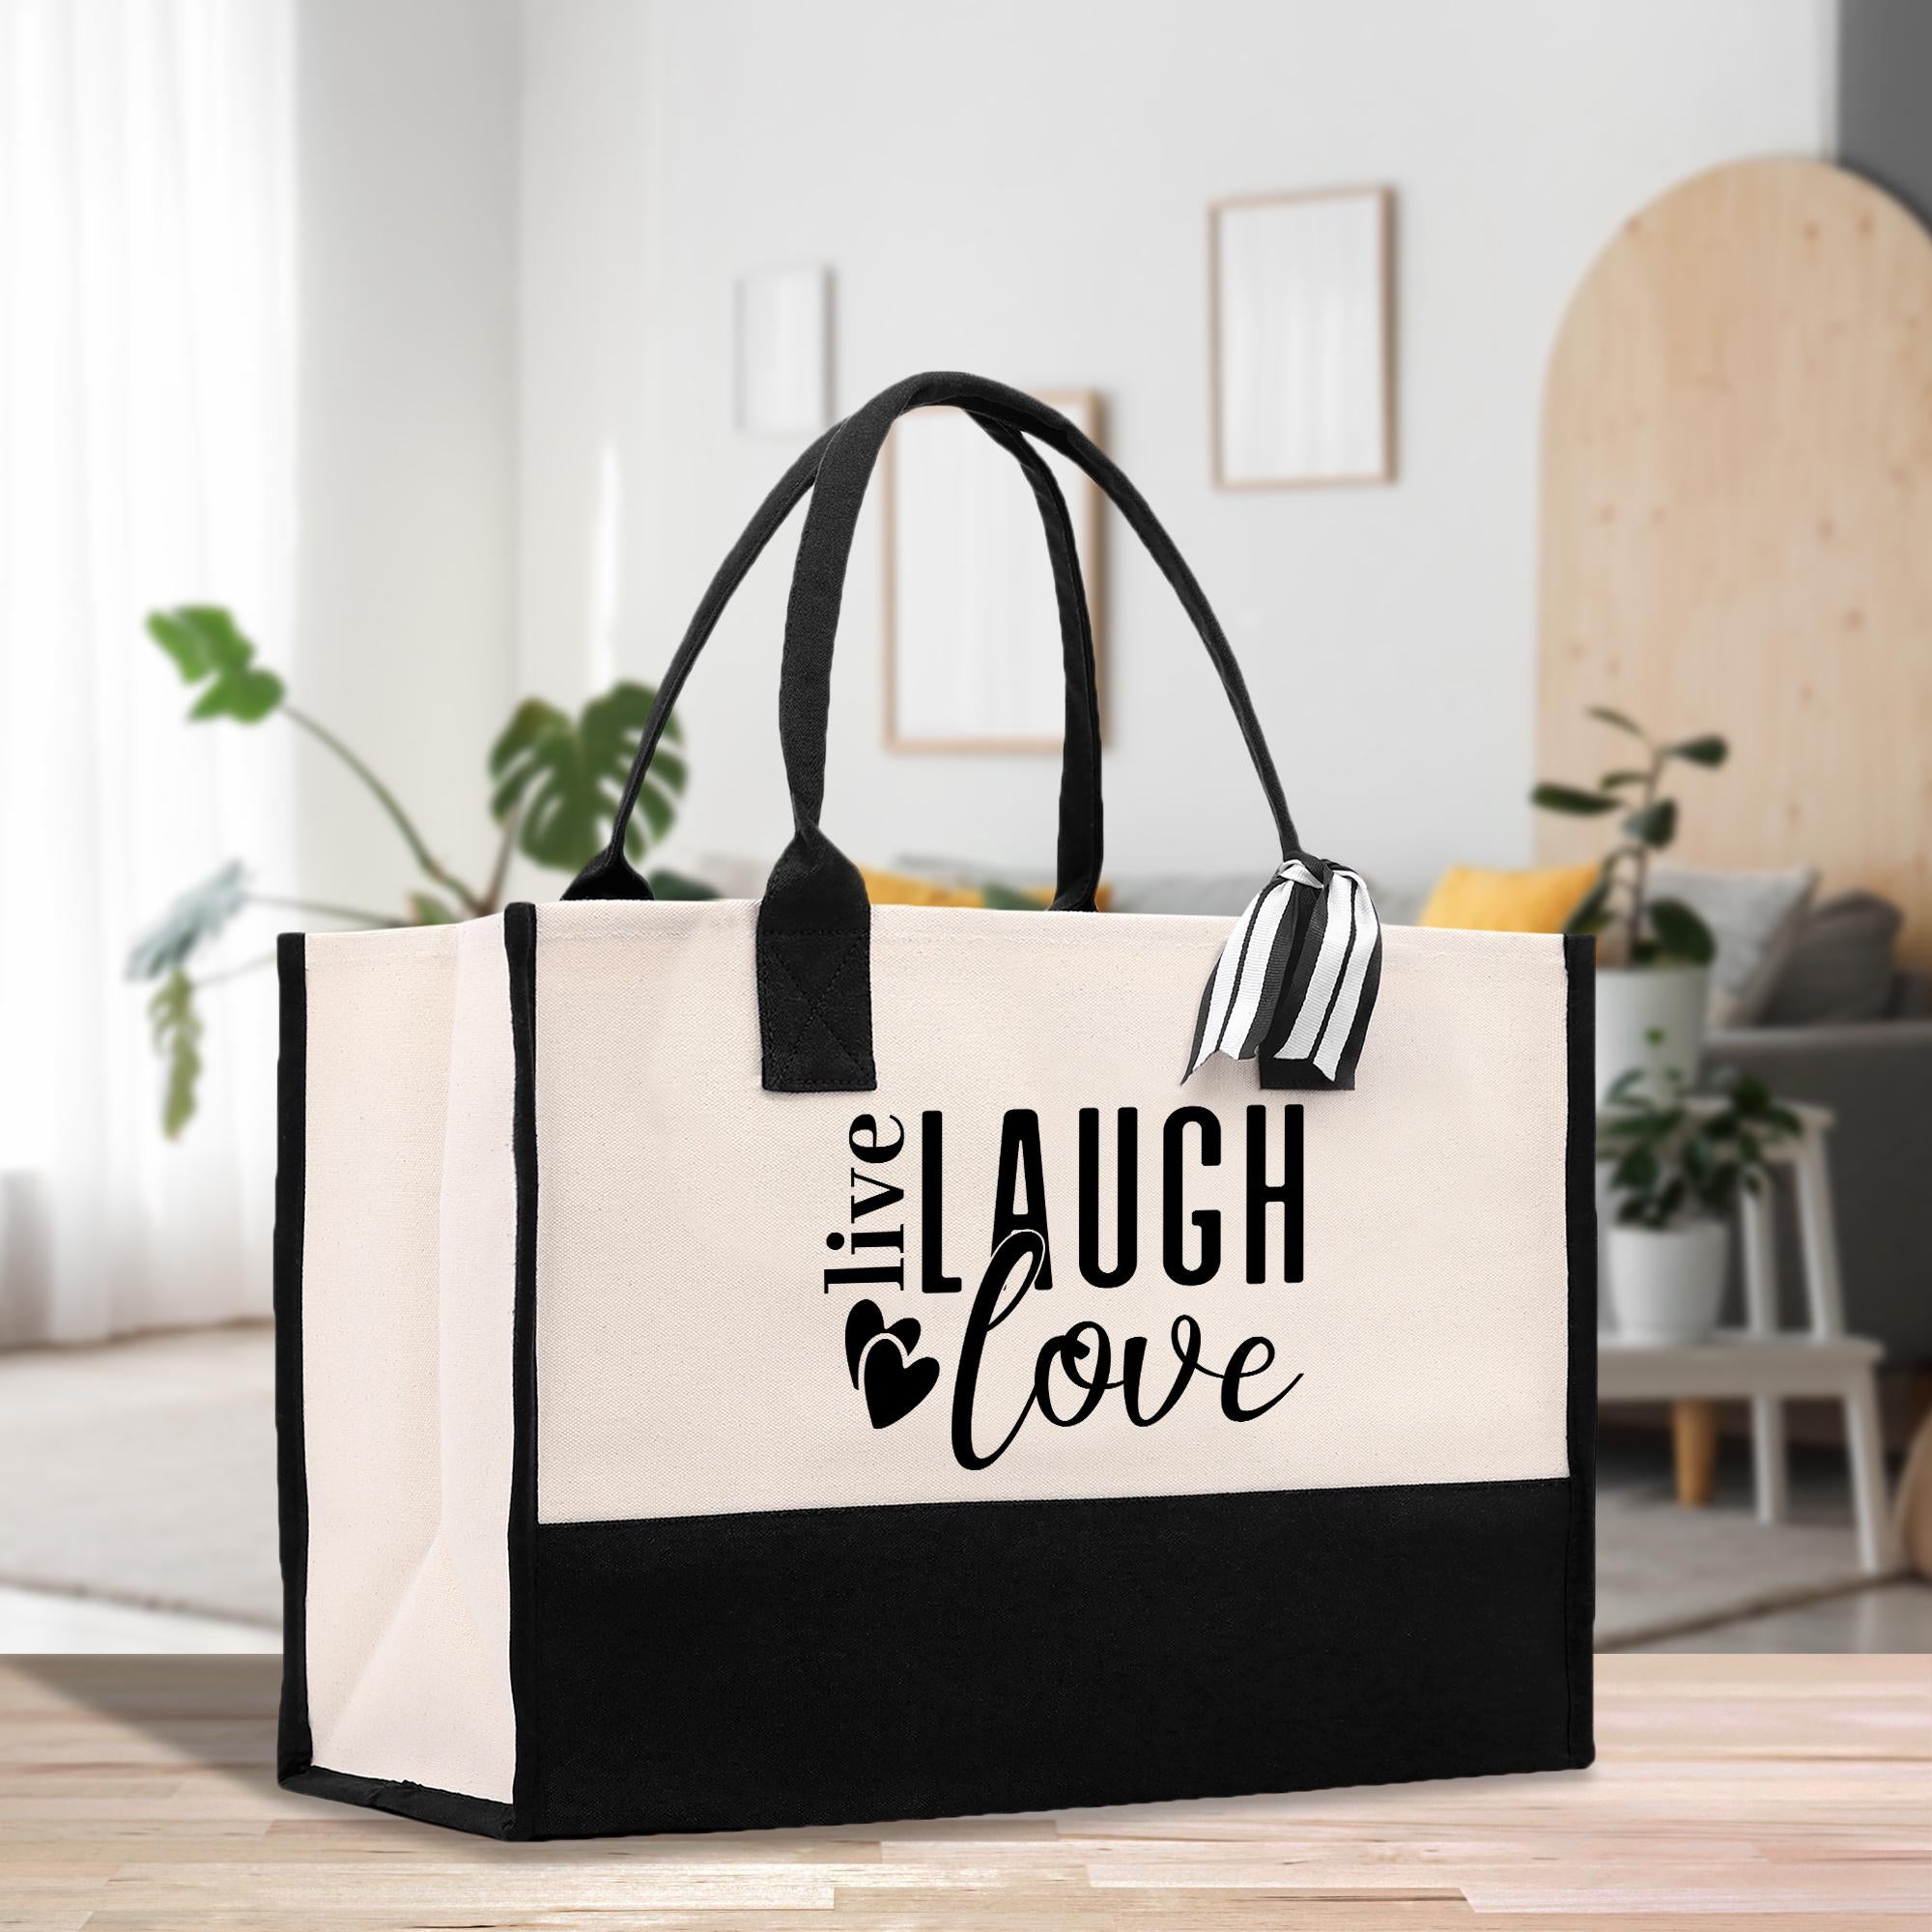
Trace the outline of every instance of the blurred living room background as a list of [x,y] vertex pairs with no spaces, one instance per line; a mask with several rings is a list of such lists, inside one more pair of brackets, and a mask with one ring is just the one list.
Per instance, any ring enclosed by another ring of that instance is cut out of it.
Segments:
[[[445,919],[559,891],[592,845],[640,713],[713,570],[780,471],[838,414],[915,369],[967,368],[1037,392],[1074,414],[1148,493],[1227,624],[1310,844],[1347,848],[1392,921],[1604,930],[1606,1113],[1598,1643],[1608,1648],[1932,1651],[1932,6],[1889,0],[0,0],[0,1652],[277,1648],[270,1313],[276,930]],[[1053,871],[1053,591],[1023,491],[937,417],[903,424],[865,516],[846,586],[832,722],[828,823],[881,895],[1020,905]],[[1067,473],[1101,650],[1111,911],[1234,915],[1274,854],[1219,692],[1159,574]],[[776,735],[778,660],[795,520],[733,602],[680,707],[677,760],[649,798],[653,867],[673,891],[753,896],[791,830]]]

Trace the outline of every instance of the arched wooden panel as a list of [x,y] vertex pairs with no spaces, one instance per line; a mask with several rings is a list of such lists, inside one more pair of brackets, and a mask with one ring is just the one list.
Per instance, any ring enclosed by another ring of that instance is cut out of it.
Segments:
[[[1686,768],[1673,785],[1684,809],[1676,857],[1716,866],[1818,865],[1826,891],[1869,886],[1906,908],[1905,956],[1932,965],[1932,238],[1903,207],[1862,180],[1814,161],[1773,159],[1725,166],[1687,181],[1631,219],[1599,257],[1574,298],[1551,357],[1544,408],[1537,775],[1584,782],[1628,760],[1629,741],[1582,715],[1587,704],[1609,704],[1672,736],[1715,728],[1732,740],[1732,763],[1715,774]],[[1597,849],[1602,825],[1540,817],[1540,855],[1558,864]]]

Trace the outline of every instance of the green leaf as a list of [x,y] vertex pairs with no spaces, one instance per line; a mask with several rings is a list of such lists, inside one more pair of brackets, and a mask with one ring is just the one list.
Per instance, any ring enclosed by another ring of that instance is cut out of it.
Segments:
[[1618,769],[1605,774],[1600,781],[1601,788],[1607,790],[1635,785],[1640,786],[1648,781],[1649,774],[1643,771],[1628,769]]
[[1651,901],[1648,908],[1648,919],[1661,954],[1693,965],[1708,965],[1716,955],[1716,940],[1709,927],[1697,913],[1682,900],[1665,897]]
[[162,1125],[167,1139],[177,1139],[196,1110],[198,1081],[203,1065],[199,1051],[203,1027],[194,1003],[194,986],[183,970],[173,971],[151,999],[148,1009],[154,1045],[162,1058],[164,1072]]
[[671,901],[692,901],[712,900],[719,897],[717,891],[707,883],[668,868],[657,868],[648,874],[648,881],[656,899]]
[[1585,894],[1564,923],[1562,929],[1566,934],[1587,934],[1601,931],[1607,922],[1612,882],[1605,876],[1600,876],[1598,882]]
[[1714,769],[1724,765],[1728,755],[1728,745],[1724,738],[1716,734],[1707,734],[1667,747],[1667,755],[1701,766]]
[[197,950],[219,934],[244,904],[248,874],[242,863],[234,861],[177,898],[157,922],[137,939],[128,957],[127,976],[135,980],[155,980],[181,970]]
[[1634,1150],[1619,1162],[1612,1173],[1612,1185],[1627,1190],[1649,1188],[1659,1176],[1659,1163],[1655,1152],[1648,1145]]
[[[489,754],[489,773],[495,783],[491,809],[499,821],[519,810],[518,847],[538,864],[563,870],[577,871],[606,844],[638,742],[657,697],[653,689],[625,680],[586,704],[577,720],[542,699],[527,699],[517,708]],[[626,849],[635,860],[666,838],[674,822],[687,767],[674,753],[660,752],[645,779],[627,835]],[[675,716],[668,724],[666,738],[682,740]]]
[[412,923],[417,925],[436,925],[461,923],[461,915],[444,900],[431,894],[420,892],[412,892],[407,895]]
[[650,842],[661,842],[668,833],[675,816],[676,807],[671,793],[646,780],[639,794],[639,808],[647,823]]
[[187,715],[194,722],[224,716],[245,723],[259,722],[280,706],[286,688],[281,678],[272,672],[256,667],[218,674]]
[[1623,829],[1626,834],[1655,850],[1660,850],[1669,846],[1674,837],[1677,820],[1677,806],[1673,799],[1661,799],[1631,814],[1624,820]]
[[1619,809],[1620,801],[1615,798],[1565,785],[1546,782],[1537,784],[1530,795],[1533,806],[1568,814],[1583,816],[1600,815]]
[[151,613],[146,623],[150,633],[174,659],[185,682],[194,684],[217,671],[239,669],[250,663],[255,648],[238,629],[230,612],[221,607],[191,605]]
[[256,647],[240,630],[229,611],[217,606],[184,606],[149,614],[148,631],[173,660],[185,683],[204,688],[187,716],[198,721],[227,716],[245,723],[258,722],[280,706],[286,688],[280,676],[253,663]]
[[208,658],[203,640],[197,629],[175,613],[158,611],[149,614],[147,627],[151,635],[174,660],[184,683],[195,684],[207,676],[213,668]]
[[1640,738],[1645,738],[1646,734],[1638,724],[1625,714],[1606,706],[1592,706],[1587,709],[1586,715]]
[[530,697],[519,704],[494,745],[489,757],[489,774],[499,781],[493,793],[491,804],[492,815],[500,821],[522,802],[525,794],[546,770],[546,751],[554,739],[560,744],[567,742],[574,727],[566,715],[544,700]]

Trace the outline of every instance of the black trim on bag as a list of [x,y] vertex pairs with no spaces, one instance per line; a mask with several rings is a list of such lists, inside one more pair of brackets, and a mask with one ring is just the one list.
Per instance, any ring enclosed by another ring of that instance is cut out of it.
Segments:
[[510,1594],[510,1666],[518,1746],[513,1805],[411,1782],[368,1777],[314,1765],[306,1679],[306,1598],[309,1533],[302,1356],[302,1285],[306,1164],[307,1007],[303,934],[281,934],[277,948],[280,1009],[274,1289],[278,1509],[283,1584],[283,1675],[277,1744],[277,1780],[289,1790],[497,1838],[535,1836],[533,1685],[536,1492],[535,1475],[534,1252],[536,1179],[534,1131],[534,908],[521,903],[504,912],[515,1080],[512,1129],[517,1194],[516,1279],[513,1328],[513,1465],[507,1542]]
[[542,1746],[538,1708],[538,1616],[536,1301],[536,1242],[538,1201],[535,1061],[536,991],[536,912],[532,904],[516,902],[504,910],[514,1071],[513,1148],[516,1193],[513,1399],[513,1459],[507,1531],[510,1602],[509,1665],[516,1732],[512,1837],[526,1838],[542,1835]]
[[1595,1440],[1597,1417],[1597,1276],[1599,1249],[1595,1207],[1596,1082],[1594,1037],[1595,939],[1574,934],[1563,939],[1566,979],[1567,1111],[1565,1169],[1569,1333],[1566,1435],[1570,1488],[1565,1593],[1570,1762],[1579,1768],[1594,1761],[1592,1644],[1595,1600]]
[[1554,1479],[1078,1500],[895,1505],[541,1526],[543,1821],[553,1836],[776,1827],[1044,1809],[1571,1767],[1564,1590],[1573,1484]]
[[276,1453],[280,1564],[283,1581],[283,1674],[277,1736],[277,1773],[283,1783],[307,1771],[313,1758],[306,1678],[305,1618],[308,1538],[301,1319],[304,1225],[307,1009],[303,934],[280,934],[277,943],[280,1045],[278,1065],[277,1137],[272,1303],[274,1321]]
[[360,1805],[411,1819],[500,1839],[514,1837],[512,1805],[412,1782],[364,1777],[321,1767],[310,1767],[280,1779],[285,1788],[308,1796]]

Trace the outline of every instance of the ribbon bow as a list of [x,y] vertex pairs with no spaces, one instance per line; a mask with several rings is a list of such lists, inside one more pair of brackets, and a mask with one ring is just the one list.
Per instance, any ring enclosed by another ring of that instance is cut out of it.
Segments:
[[1236,1061],[1259,1058],[1264,1087],[1352,1090],[1356,1064],[1379,988],[1382,933],[1364,879],[1347,867],[1298,853],[1281,866],[1235,923],[1205,990],[1184,1081],[1218,1052]]

